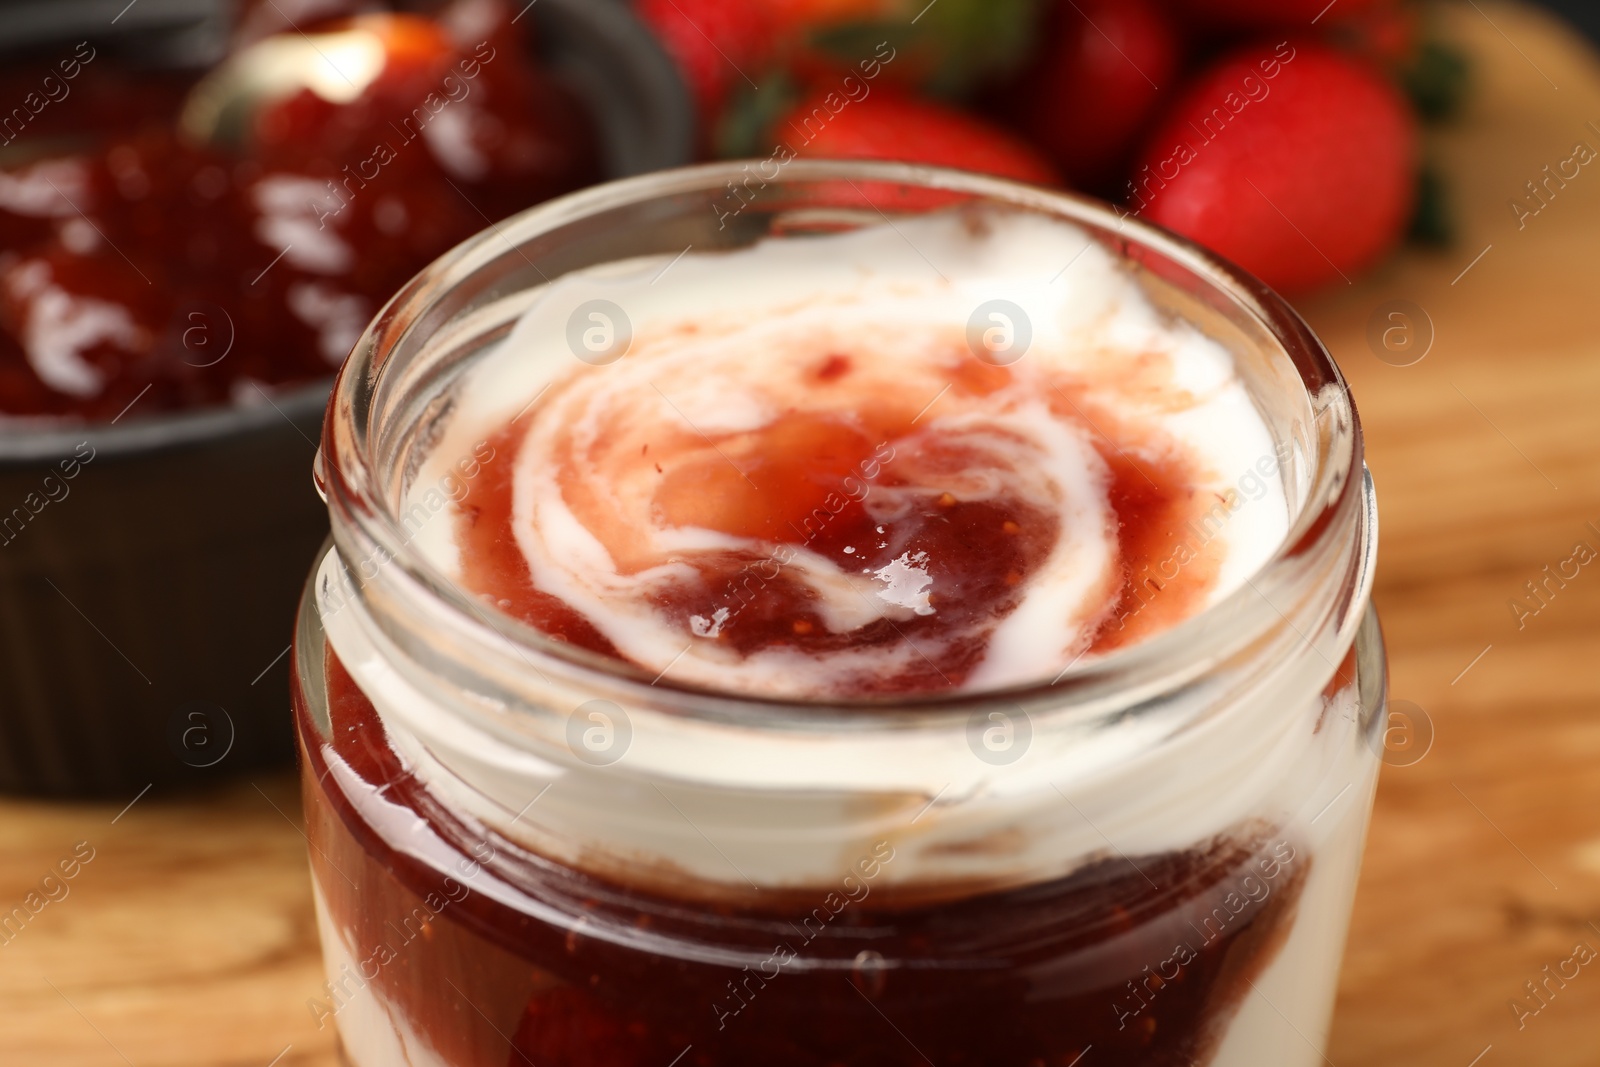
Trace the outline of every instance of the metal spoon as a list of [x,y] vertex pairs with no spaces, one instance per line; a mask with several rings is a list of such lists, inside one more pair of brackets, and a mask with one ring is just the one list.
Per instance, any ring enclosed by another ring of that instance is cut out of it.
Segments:
[[247,143],[253,117],[263,106],[307,90],[331,103],[342,104],[355,100],[380,76],[386,64],[387,44],[375,23],[364,25],[359,17],[354,24],[334,31],[276,35],[259,40],[228,57],[193,87],[178,120],[180,131],[193,141],[241,150]]

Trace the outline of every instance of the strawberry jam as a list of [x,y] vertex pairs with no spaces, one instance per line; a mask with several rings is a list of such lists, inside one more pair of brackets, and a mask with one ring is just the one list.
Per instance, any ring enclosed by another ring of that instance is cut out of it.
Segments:
[[[388,743],[373,707],[331,652],[327,660],[330,740],[304,747],[307,826],[330,954],[330,980],[308,1006],[321,1024],[337,1019],[348,1041],[375,1016],[447,1067],[750,1067],[828,1067],[839,1064],[957,1067],[1071,1067],[1092,1053],[1095,1062],[1171,1067],[1208,1062],[1236,1008],[1286,935],[1312,862],[1304,850],[1258,826],[1244,826],[1182,852],[1095,858],[1064,879],[1014,890],[963,895],[923,886],[912,892],[883,885],[898,853],[887,841],[868,848],[834,886],[813,891],[731,892],[715,906],[694,905],[644,888],[615,884],[533,856],[490,829],[454,812],[410,774]],[[303,717],[302,737],[319,736]]]
[[[853,411],[788,409],[756,431],[701,435],[663,424],[657,434],[627,435],[628,450],[606,441],[582,454],[562,452],[563,471],[589,466],[620,483],[646,482],[652,522],[756,545],[652,555],[607,493],[575,477],[561,487],[579,519],[602,541],[621,573],[634,575],[669,562],[684,573],[649,585],[652,614],[690,647],[709,645],[738,658],[789,652],[823,663],[833,655],[883,653],[883,669],[851,676],[849,692],[857,696],[890,696],[960,687],[973,675],[999,622],[1013,613],[1066,534],[1051,502],[1004,491],[1019,461],[984,435],[941,432],[935,419],[920,427],[912,407],[877,406]],[[1160,573],[1217,498],[1198,491],[1189,464],[1170,447],[1154,449],[1103,413],[1097,422],[1127,436],[1085,431],[1103,475],[1114,563],[1096,582],[1095,609],[1076,654],[1101,653],[1191,614],[1208,590],[1215,562],[1207,557],[1164,578]],[[487,439],[498,461],[485,465],[458,505],[462,582],[489,603],[557,638],[605,655],[629,658],[588,616],[536,582],[515,524],[516,459],[543,408],[537,406]],[[952,403],[974,402],[1016,385],[1010,372],[954,352],[947,357]],[[819,358],[810,381],[824,391],[849,382],[853,357],[834,352]],[[1050,405],[1052,417],[1071,422],[1089,402],[1061,391]],[[832,568],[833,586],[823,586],[799,563],[804,558]]]
[[[260,403],[267,388],[324,379],[340,364],[377,308],[418,269],[487,223],[596,178],[595,146],[587,118],[569,94],[532,63],[527,42],[506,4],[445,4],[439,19],[406,15],[306,24],[310,33],[355,33],[382,50],[379,71],[350,99],[332,101],[307,88],[263,103],[236,144],[203,143],[178,130],[181,97],[164,77],[152,88],[108,57],[82,65],[77,91],[41,114],[12,146],[22,163],[0,171],[0,415],[102,420],[228,402]],[[289,29],[284,41],[317,40]]]

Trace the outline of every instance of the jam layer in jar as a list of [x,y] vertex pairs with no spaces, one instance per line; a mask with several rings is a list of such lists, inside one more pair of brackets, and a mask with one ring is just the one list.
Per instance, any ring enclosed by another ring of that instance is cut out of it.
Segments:
[[1094,1049],[1096,1061],[1176,1066],[1207,1062],[1237,1008],[1286,936],[1312,864],[1308,851],[1263,825],[1244,826],[1187,850],[1131,857],[1109,850],[1060,880],[1001,892],[889,889],[883,877],[898,855],[890,842],[875,843],[828,889],[734,893],[713,905],[610,883],[539,857],[449,810],[402,765],[368,699],[331,652],[327,660],[328,737],[319,734],[301,700],[307,818],[331,979],[309,1006],[321,1023],[337,1022],[357,1067],[379,1067],[370,1049],[404,1048],[414,1063],[556,1067],[712,1067],[918,1064],[1070,1067]]

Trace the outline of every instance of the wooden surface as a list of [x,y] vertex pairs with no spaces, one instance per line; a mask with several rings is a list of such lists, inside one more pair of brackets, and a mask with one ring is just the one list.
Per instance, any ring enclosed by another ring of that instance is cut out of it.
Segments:
[[[1600,166],[1587,167],[1521,230],[1507,202],[1581,140],[1599,149],[1600,63],[1558,25],[1526,10],[1483,1],[1451,11],[1450,28],[1479,58],[1477,100],[1465,121],[1434,140],[1465,219],[1459,247],[1445,254],[1409,253],[1359,283],[1308,303],[1304,309],[1351,378],[1365,423],[1383,517],[1377,597],[1392,654],[1393,695],[1421,706],[1436,727],[1436,744],[1419,764],[1385,769],[1359,893],[1329,1057],[1336,1067],[1600,1063],[1600,960],[1584,968],[1519,1028],[1509,1002],[1581,942],[1600,948],[1600,563],[1586,567],[1520,629],[1507,601],[1583,540],[1599,551],[1600,461]],[[338,1062],[331,1030],[319,1031],[305,1001],[319,990],[320,974],[294,780],[284,774],[182,799],[143,798],[119,816],[121,806],[0,802],[0,912],[9,911],[84,840],[95,855],[21,933],[0,947],[0,1065],[268,1066],[331,1067]],[[1401,297],[1424,307],[1437,335],[1426,359],[1403,369],[1380,362],[1366,344],[1367,322],[1382,303]]]

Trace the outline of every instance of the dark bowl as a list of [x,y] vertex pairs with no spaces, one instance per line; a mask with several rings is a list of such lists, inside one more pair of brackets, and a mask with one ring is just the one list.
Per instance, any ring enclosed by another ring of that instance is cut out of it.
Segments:
[[[326,510],[310,478],[329,384],[324,382],[281,392],[256,405],[76,427],[0,428],[0,790],[55,795],[133,796],[148,785],[194,783],[292,759],[286,652],[306,571],[327,532]],[[692,145],[692,113],[684,87],[667,57],[622,4],[600,0],[540,0],[528,9],[542,59],[587,102],[598,124],[607,177],[618,177],[687,163]]]

